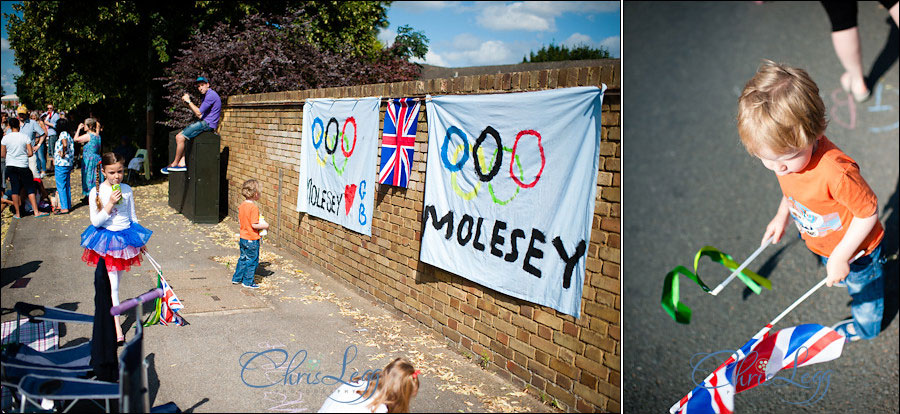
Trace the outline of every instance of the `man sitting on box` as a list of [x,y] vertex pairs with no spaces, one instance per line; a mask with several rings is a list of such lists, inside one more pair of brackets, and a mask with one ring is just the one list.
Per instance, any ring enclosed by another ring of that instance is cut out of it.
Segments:
[[175,157],[172,163],[166,167],[162,168],[161,172],[164,174],[175,171],[187,171],[184,155],[184,148],[185,140],[192,139],[204,131],[215,130],[219,122],[221,110],[221,100],[218,94],[210,88],[208,80],[202,76],[197,78],[195,83],[200,93],[204,95],[204,99],[199,108],[192,102],[189,94],[185,92],[182,99],[200,120],[191,124],[176,135],[176,150]]

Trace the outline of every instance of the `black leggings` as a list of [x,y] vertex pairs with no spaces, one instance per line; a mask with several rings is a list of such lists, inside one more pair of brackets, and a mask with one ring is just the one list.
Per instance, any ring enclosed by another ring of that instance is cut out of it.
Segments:
[[[857,2],[853,1],[821,1],[831,22],[832,32],[840,31],[852,28],[857,26]],[[879,0],[882,6],[889,10],[899,0]]]

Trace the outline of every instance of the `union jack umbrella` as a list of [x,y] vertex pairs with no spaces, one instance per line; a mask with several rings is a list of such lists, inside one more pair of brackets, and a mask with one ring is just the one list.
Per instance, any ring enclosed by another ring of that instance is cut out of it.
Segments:
[[387,184],[407,188],[413,159],[418,116],[420,103],[417,99],[411,98],[392,99],[388,105],[384,121],[381,154],[381,163],[377,181],[381,184]]

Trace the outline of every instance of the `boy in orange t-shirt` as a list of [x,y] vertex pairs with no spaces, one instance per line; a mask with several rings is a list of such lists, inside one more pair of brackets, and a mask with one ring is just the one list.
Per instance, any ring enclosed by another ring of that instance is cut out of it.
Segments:
[[[761,160],[765,167],[775,172],[783,194],[778,211],[765,230],[763,242],[774,236],[776,243],[782,238],[789,219],[793,218],[808,248],[820,257],[827,270],[826,286],[845,285],[853,299],[851,306],[852,318],[837,323],[833,328],[849,341],[874,338],[880,333],[884,301],[881,246],[884,230],[877,216],[877,197],[860,174],[858,165],[824,136],[826,127],[825,108],[816,85],[804,70],[766,60],[745,87],[738,102],[738,127],[741,140],[748,152]],[[863,255],[851,263],[858,253]]]
[[259,285],[254,282],[254,275],[259,263],[260,239],[259,231],[269,228],[268,223],[260,220],[259,208],[254,201],[259,200],[260,194],[257,180],[252,179],[244,182],[242,186],[241,194],[246,198],[239,208],[240,238],[239,244],[240,256],[232,280],[232,284],[242,284],[245,288],[258,289]]

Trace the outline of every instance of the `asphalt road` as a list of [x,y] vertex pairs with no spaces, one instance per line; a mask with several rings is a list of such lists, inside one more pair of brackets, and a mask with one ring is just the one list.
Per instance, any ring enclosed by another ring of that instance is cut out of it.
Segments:
[[[879,198],[879,216],[886,228],[884,252],[895,257],[885,265],[887,327],[877,339],[848,344],[838,360],[799,369],[794,381],[820,373],[821,384],[807,379],[807,389],[778,380],[735,396],[736,412],[898,412],[898,323],[897,319],[898,249],[898,100],[897,29],[876,2],[861,2],[859,12],[864,68],[878,82],[869,101],[855,105],[840,89],[839,78],[843,71],[831,45],[829,20],[820,4],[772,2],[674,3],[623,2],[623,225],[623,284],[623,373],[624,413],[664,412],[695,386],[692,377],[691,355],[736,349],[824,276],[824,269],[791,229],[792,235],[765,250],[749,268],[770,279],[774,289],[755,296],[736,280],[715,298],[703,292],[685,277],[681,279],[682,301],[694,310],[690,325],[678,325],[659,307],[664,275],[677,265],[691,266],[695,252],[710,244],[742,261],[758,247],[765,227],[775,212],[781,195],[775,176],[742,149],[736,128],[736,102],[741,89],[764,58],[805,68],[818,84],[829,113],[828,138],[859,163],[862,173]],[[775,330],[810,322],[828,326],[850,315],[848,294],[841,288],[822,288],[777,325]],[[714,287],[730,273],[704,258],[699,270],[705,282]],[[699,382],[715,367],[708,362],[696,373]]]

